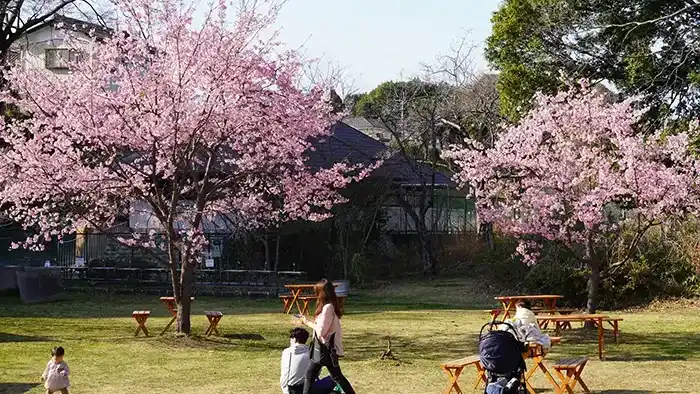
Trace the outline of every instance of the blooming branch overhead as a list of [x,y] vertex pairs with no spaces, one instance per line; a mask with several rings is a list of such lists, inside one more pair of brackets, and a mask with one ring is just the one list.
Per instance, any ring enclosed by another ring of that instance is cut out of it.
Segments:
[[[32,117],[8,124],[3,138],[11,147],[0,159],[4,178],[0,199],[11,206],[11,218],[41,230],[41,235],[28,240],[26,246],[35,246],[45,239],[70,233],[83,224],[100,229],[108,226],[120,215],[125,215],[134,201],[145,202],[165,234],[174,275],[178,251],[185,272],[203,246],[202,223],[224,216],[238,227],[253,227],[286,220],[323,220],[333,205],[343,201],[338,191],[354,180],[364,177],[370,169],[343,162],[324,168],[310,168],[305,161],[314,142],[327,137],[337,116],[332,114],[330,104],[323,99],[324,87],[319,85],[308,91],[297,86],[301,66],[298,54],[274,42],[260,41],[261,33],[270,27],[279,8],[274,6],[265,14],[240,9],[234,24],[229,27],[225,2],[211,8],[202,25],[193,25],[193,8],[171,0],[127,0],[118,4],[121,17],[119,29],[78,62],[72,62],[70,75],[58,75],[42,69],[14,69],[7,78],[16,94],[4,96]],[[153,247],[151,237],[136,241]],[[180,300],[179,283],[174,283],[175,296]]]
[[[476,196],[481,214],[494,223],[505,233],[526,237],[531,235],[562,242],[571,247],[584,244],[590,236],[599,237],[617,230],[624,218],[634,218],[645,223],[652,223],[672,215],[680,215],[697,208],[696,187],[699,166],[690,153],[688,136],[684,134],[665,136],[660,133],[646,137],[635,132],[634,125],[640,114],[632,108],[633,100],[609,104],[603,95],[597,94],[586,85],[584,80],[582,91],[570,90],[553,97],[538,95],[536,108],[520,124],[508,128],[491,149],[485,149],[476,141],[466,141],[467,148],[455,147],[445,155],[457,163],[460,169],[455,178],[464,186],[483,183]],[[520,251],[533,249],[522,245]]]

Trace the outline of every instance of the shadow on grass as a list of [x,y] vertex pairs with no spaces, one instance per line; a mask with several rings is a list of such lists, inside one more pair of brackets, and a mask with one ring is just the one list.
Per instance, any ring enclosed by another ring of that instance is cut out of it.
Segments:
[[[166,317],[170,314],[160,302],[157,296],[130,294],[96,294],[66,293],[60,299],[50,303],[38,304],[23,304],[19,298],[0,298],[0,316],[10,318],[111,318],[130,317],[133,310],[151,310],[151,317]],[[481,310],[495,305],[479,305],[447,302],[422,302],[413,298],[400,296],[391,298],[371,296],[353,295],[348,301],[346,311],[348,315],[360,315],[381,312],[390,312],[428,310],[438,311],[453,310]],[[251,313],[278,313],[281,304],[277,298],[252,299],[244,297],[225,298],[207,297],[197,297],[192,305],[194,315],[206,310],[221,310],[227,315],[243,315]]]
[[[619,345],[616,344],[610,332],[606,330],[605,340],[606,356],[606,361],[611,362],[650,361],[685,361],[689,358],[695,358],[700,352],[700,338],[697,333],[689,332],[660,332],[638,333],[621,332],[619,339]],[[566,344],[578,345],[583,344],[592,345],[597,344],[597,330],[582,329],[565,330],[560,333]]]
[[29,391],[39,385],[32,383],[0,383],[0,394],[21,394],[25,393]]
[[[102,294],[94,294],[90,295],[68,293],[62,298],[53,302],[38,304],[23,304],[20,299],[8,298],[0,298],[0,317],[5,318],[110,318],[130,318],[133,310],[151,310],[151,317],[167,317],[171,315],[160,301],[158,296],[146,295]],[[221,310],[227,315],[243,315],[251,313],[273,313],[279,311],[279,300],[275,299],[224,298],[206,297],[202,296],[195,299],[192,304],[192,315],[199,315],[208,310]]]
[[247,333],[237,334],[226,334],[223,336],[210,336],[192,335],[188,337],[176,337],[174,336],[157,338],[156,341],[167,347],[174,348],[202,349],[213,351],[226,351],[234,349],[238,351],[253,352],[264,352],[277,351],[281,352],[284,348],[284,343],[279,343],[274,341],[270,341],[260,334],[254,333]]
[[372,332],[368,333],[357,334],[343,332],[343,339],[344,343],[362,344],[358,346],[354,346],[346,352],[346,359],[350,361],[357,361],[378,360],[380,356],[387,348],[389,339],[391,342],[391,348],[394,355],[400,362],[410,364],[411,360],[418,360],[427,359],[447,361],[478,353],[478,333],[455,334],[440,338],[415,337]]
[[38,336],[29,336],[13,334],[5,333],[0,332],[0,343],[13,342],[48,342],[53,341],[53,338],[44,337]]
[[685,391],[659,391],[637,390],[611,389],[613,390],[592,391],[593,394],[673,394],[690,393]]
[[226,334],[222,336],[223,338],[235,340],[247,340],[264,341],[265,339],[262,335],[255,333],[244,333],[240,334]]

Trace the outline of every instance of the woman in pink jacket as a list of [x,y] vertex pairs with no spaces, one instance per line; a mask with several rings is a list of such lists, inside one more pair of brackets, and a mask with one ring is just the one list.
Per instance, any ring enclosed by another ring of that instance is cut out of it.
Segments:
[[314,335],[310,357],[311,361],[307,370],[304,383],[303,393],[308,394],[312,384],[319,375],[322,367],[326,367],[333,381],[340,386],[345,394],[355,394],[354,389],[342,373],[337,359],[344,356],[342,341],[342,331],[340,320],[343,314],[338,301],[332,282],[324,279],[315,284],[315,291],[318,299],[313,322],[302,316],[303,323],[313,329]]

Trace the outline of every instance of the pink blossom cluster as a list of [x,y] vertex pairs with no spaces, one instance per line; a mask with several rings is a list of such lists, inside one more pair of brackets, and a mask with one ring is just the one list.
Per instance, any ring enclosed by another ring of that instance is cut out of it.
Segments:
[[482,219],[493,223],[501,232],[531,240],[520,243],[517,251],[529,264],[538,257],[533,251],[532,237],[558,241],[572,248],[579,248],[588,240],[596,241],[619,230],[624,222],[640,227],[652,225],[671,217],[678,217],[698,209],[698,162],[689,152],[689,138],[687,134],[669,135],[660,132],[646,137],[634,129],[640,113],[633,107],[634,99],[612,104],[595,92],[583,81],[582,88],[569,90],[554,96],[537,95],[537,106],[519,124],[506,128],[492,148],[486,149],[476,141],[466,140],[464,146],[454,146],[444,156],[455,162],[460,169],[454,178],[463,186],[468,187],[474,196]]
[[[3,177],[0,200],[9,205],[11,218],[41,232],[20,246],[36,247],[48,238],[72,233],[82,223],[98,229],[108,227],[135,200],[146,201],[168,235],[185,248],[202,248],[206,243],[199,230],[203,221],[222,216],[237,218],[237,227],[255,227],[282,220],[323,220],[332,206],[343,201],[338,190],[368,174],[366,169],[342,163],[326,169],[310,170],[304,157],[314,141],[328,137],[331,125],[338,119],[323,96],[323,85],[307,91],[299,87],[301,59],[275,42],[260,39],[275,20],[276,6],[265,14],[242,9],[233,25],[228,22],[225,2],[211,7],[201,25],[192,25],[194,9],[173,0],[128,0],[119,2],[119,27],[111,37],[94,43],[84,61],[72,63],[70,75],[58,75],[44,69],[15,68],[7,75],[13,94],[6,93],[3,98],[32,116],[6,123],[2,137],[10,146],[0,159]],[[156,246],[153,235],[130,240],[145,246]],[[177,234],[175,218],[185,220],[190,233]],[[176,212],[185,200],[191,208],[184,212]]]

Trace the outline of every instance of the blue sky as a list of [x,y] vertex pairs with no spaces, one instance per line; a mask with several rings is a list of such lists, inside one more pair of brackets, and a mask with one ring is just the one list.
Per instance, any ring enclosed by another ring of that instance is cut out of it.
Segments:
[[451,44],[466,34],[479,48],[475,56],[475,64],[478,69],[486,70],[487,66],[483,56],[483,42],[490,33],[490,20],[492,12],[497,9],[501,0],[289,0],[283,8],[278,21],[281,31],[281,40],[290,47],[301,47],[306,55],[334,62],[344,67],[354,86],[361,91],[367,91],[386,80],[394,80],[419,74],[423,63],[434,61],[439,54],[448,52]]

